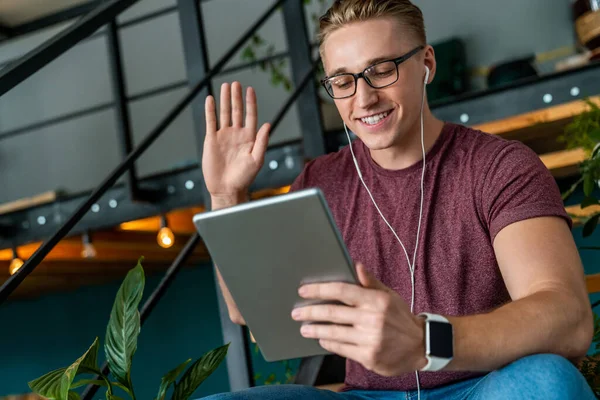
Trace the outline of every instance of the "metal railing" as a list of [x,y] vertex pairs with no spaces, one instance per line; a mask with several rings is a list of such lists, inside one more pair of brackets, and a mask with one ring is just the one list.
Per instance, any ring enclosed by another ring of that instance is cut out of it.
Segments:
[[[136,148],[131,151],[123,162],[117,166],[79,207],[63,224],[53,236],[42,244],[17,273],[11,276],[0,288],[0,304],[2,304],[6,299],[26,277],[33,271],[60,240],[64,238],[75,225],[88,211],[92,205],[132,167],[134,163],[182,112],[196,96],[241,48],[246,42],[286,0],[278,0],[264,13],[213,67],[202,81],[189,91],[157,125]],[[28,59],[10,66],[10,70],[0,74],[0,94],[4,93],[17,84],[11,79],[18,78],[20,82],[40,69],[40,65],[34,65],[32,60],[37,60],[41,64],[46,64],[51,57],[47,55],[39,60],[35,54],[39,53],[35,49],[33,54],[24,56]],[[116,10],[123,11],[127,7],[116,7],[114,3],[121,3],[115,0],[111,2],[113,13],[99,12],[93,12],[94,16],[103,15],[105,20],[85,18],[75,25],[93,23],[94,29],[75,27],[68,29],[83,35],[87,32],[92,33],[100,26],[110,22],[116,15]],[[302,82],[303,86],[299,86],[279,112],[273,121],[272,133],[281,120],[309,81],[320,60],[316,60],[311,71]],[[67,32],[60,37],[72,46],[84,37],[74,38]],[[56,53],[55,58],[70,48],[63,43],[59,43],[56,48],[60,53]],[[139,0],[122,0],[122,2],[131,5]],[[29,76],[18,70],[20,66],[27,69]],[[52,38],[53,44],[60,41],[56,38]],[[108,9],[106,4],[103,9]]]
[[[205,75],[203,79],[192,87],[189,91],[161,120],[135,148],[131,149],[131,142],[125,142],[122,147],[129,150],[124,159],[96,188],[79,206],[51,237],[45,241],[14,275],[10,276],[0,288],[0,306],[15,291],[28,275],[34,271],[54,247],[68,234],[90,209],[117,181],[120,177],[129,172],[128,182],[135,181],[134,163],[156,140],[182,112],[225,66],[264,23],[287,1],[301,1],[299,0],[278,0],[252,25],[213,67]],[[68,28],[0,71],[0,96],[7,92],[77,44],[92,35],[102,26],[109,25],[109,39],[117,41],[115,20],[118,15],[139,0],[111,0],[101,4],[95,9]],[[200,240],[199,234],[194,234],[167,270],[162,280],[142,307],[141,316],[142,323],[146,320]],[[128,117],[125,110],[127,98],[125,96],[120,68],[121,58],[112,54],[113,73],[117,74],[116,84],[114,88],[116,105],[119,112],[121,136],[126,139],[130,133]],[[273,133],[291,107],[311,82],[321,59],[311,60],[311,66],[296,86],[294,91],[272,120],[271,134]],[[90,399],[98,388],[90,385],[84,392],[84,399]],[[106,363],[102,371],[108,372]],[[118,43],[114,46],[118,51]]]

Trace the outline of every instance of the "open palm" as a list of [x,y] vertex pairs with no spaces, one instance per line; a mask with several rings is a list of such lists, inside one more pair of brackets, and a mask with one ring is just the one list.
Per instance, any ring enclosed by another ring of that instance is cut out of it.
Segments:
[[236,196],[247,191],[263,164],[269,136],[270,125],[266,122],[257,133],[257,105],[255,91],[250,87],[246,90],[246,114],[244,119],[244,105],[241,83],[235,82],[231,85],[224,83],[221,88],[219,127],[217,130],[217,120],[215,100],[212,96],[208,96],[205,103],[206,125],[206,134],[203,153],[202,166],[205,182],[208,190],[212,197],[229,196]]

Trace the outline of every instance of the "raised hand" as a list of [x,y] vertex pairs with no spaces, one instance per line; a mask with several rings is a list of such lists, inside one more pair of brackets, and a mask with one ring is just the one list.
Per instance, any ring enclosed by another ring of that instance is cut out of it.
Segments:
[[269,136],[270,124],[266,123],[257,131],[257,103],[254,88],[248,87],[246,91],[246,114],[244,120],[244,103],[242,93],[242,86],[238,81],[232,84],[224,83],[221,88],[219,128],[217,125],[217,120],[215,100],[212,96],[208,96],[205,103],[206,131],[202,163],[202,167],[206,185],[213,201],[222,201],[226,203],[237,203],[237,200],[246,196],[249,187],[255,178],[263,164]]

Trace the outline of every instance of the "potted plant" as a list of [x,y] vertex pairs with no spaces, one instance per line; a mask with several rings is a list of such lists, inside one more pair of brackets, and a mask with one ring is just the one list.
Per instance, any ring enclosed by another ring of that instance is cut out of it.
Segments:
[[[113,305],[106,331],[104,349],[110,372],[110,376],[102,373],[98,364],[99,341],[98,336],[86,352],[68,367],[57,369],[29,382],[29,386],[33,392],[51,400],[73,400],[80,399],[80,394],[73,389],[92,384],[106,388],[106,400],[123,400],[115,394],[118,389],[126,394],[132,400],[136,399],[131,374],[132,359],[137,349],[137,341],[141,325],[138,307],[143,295],[145,280],[145,276],[142,264],[143,256],[135,268],[129,271],[118,291]],[[163,376],[155,400],[163,400],[167,398],[167,392],[173,388],[170,400],[187,400],[195,391],[216,369],[227,355],[229,343],[208,352],[191,364],[191,359],[186,360]],[[80,375],[99,375],[101,380],[85,379],[74,380]]]
[[[600,107],[589,99],[585,99],[590,109],[574,117],[572,122],[567,125],[563,134],[558,138],[559,142],[566,143],[567,149],[582,148],[588,156],[586,160],[582,162],[580,166],[581,176],[570,189],[563,194],[563,201],[566,201],[581,185],[583,186],[584,198],[581,204],[581,209],[600,204],[595,190],[600,183]],[[598,224],[600,217],[600,211],[589,215],[584,222],[583,233],[584,238],[590,236],[594,231]],[[595,249],[600,250],[600,246]]]

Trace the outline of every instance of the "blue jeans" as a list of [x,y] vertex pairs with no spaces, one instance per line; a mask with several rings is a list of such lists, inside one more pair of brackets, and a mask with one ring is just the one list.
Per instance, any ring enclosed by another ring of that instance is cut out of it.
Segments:
[[[560,356],[549,354],[541,354],[523,358],[503,368],[478,378],[463,381],[435,389],[421,390],[421,400],[445,400],[468,399],[472,400],[517,399],[536,399],[553,400],[576,399],[580,400],[597,399],[584,378],[574,365]],[[417,391],[400,392],[380,391],[352,391],[339,393],[298,385],[278,385],[274,386],[263,386],[237,392],[210,396],[204,399],[211,400],[289,400],[301,399],[314,400],[365,400],[369,399],[386,400],[396,399],[417,400]]]

